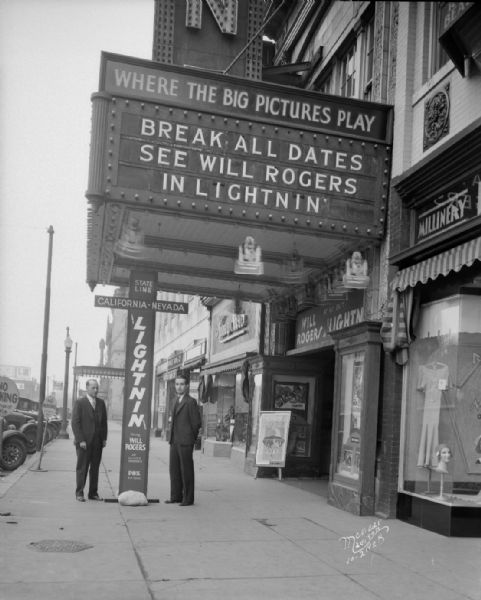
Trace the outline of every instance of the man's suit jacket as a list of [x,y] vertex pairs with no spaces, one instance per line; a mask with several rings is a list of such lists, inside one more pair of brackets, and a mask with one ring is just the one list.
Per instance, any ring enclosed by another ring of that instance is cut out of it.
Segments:
[[83,441],[87,442],[87,444],[91,443],[96,430],[102,442],[106,442],[107,438],[107,415],[105,403],[102,399],[96,398],[96,406],[95,413],[87,396],[76,401],[73,408],[71,423],[76,445]]
[[183,445],[194,445],[198,435],[201,425],[201,419],[199,409],[196,400],[190,396],[185,394],[179,406],[178,399],[174,405],[171,412],[171,426],[168,440],[171,445],[174,442]]

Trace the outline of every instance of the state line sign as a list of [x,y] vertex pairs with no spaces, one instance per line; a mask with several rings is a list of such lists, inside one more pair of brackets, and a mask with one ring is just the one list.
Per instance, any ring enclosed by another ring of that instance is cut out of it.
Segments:
[[159,301],[155,300],[151,301],[143,299],[135,298],[111,297],[113,296],[95,295],[95,307],[103,307],[115,309],[125,309],[152,310],[160,312],[183,314],[188,314],[188,303],[165,301]]

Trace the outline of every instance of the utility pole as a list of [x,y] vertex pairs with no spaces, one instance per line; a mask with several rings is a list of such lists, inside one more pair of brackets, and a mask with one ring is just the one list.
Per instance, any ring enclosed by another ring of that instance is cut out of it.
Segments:
[[44,317],[43,340],[40,381],[39,400],[39,406],[37,426],[37,451],[41,451],[43,431],[43,407],[45,399],[46,383],[47,357],[50,308],[51,276],[52,256],[53,238],[54,230],[51,224],[47,231],[49,235],[46,287],[45,300]]

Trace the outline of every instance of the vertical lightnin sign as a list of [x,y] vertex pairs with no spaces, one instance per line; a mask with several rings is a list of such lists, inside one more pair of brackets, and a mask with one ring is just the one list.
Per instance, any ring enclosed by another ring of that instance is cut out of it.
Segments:
[[128,313],[123,414],[119,493],[129,490],[138,491],[147,494],[152,389],[155,317],[155,311],[150,308],[151,302],[156,300],[157,276],[150,272],[132,271],[130,277],[130,299],[144,300],[149,307],[148,309],[129,309]]

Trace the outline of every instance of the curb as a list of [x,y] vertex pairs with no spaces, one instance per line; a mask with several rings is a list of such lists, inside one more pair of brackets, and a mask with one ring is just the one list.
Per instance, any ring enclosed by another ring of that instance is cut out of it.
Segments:
[[[19,467],[13,471],[1,471],[2,475],[0,478],[0,499],[4,497],[13,485],[15,485],[25,474],[30,468],[39,458],[39,451],[28,455],[25,462]],[[53,440],[49,443],[53,443],[56,440]],[[44,455],[47,451],[44,448]]]

